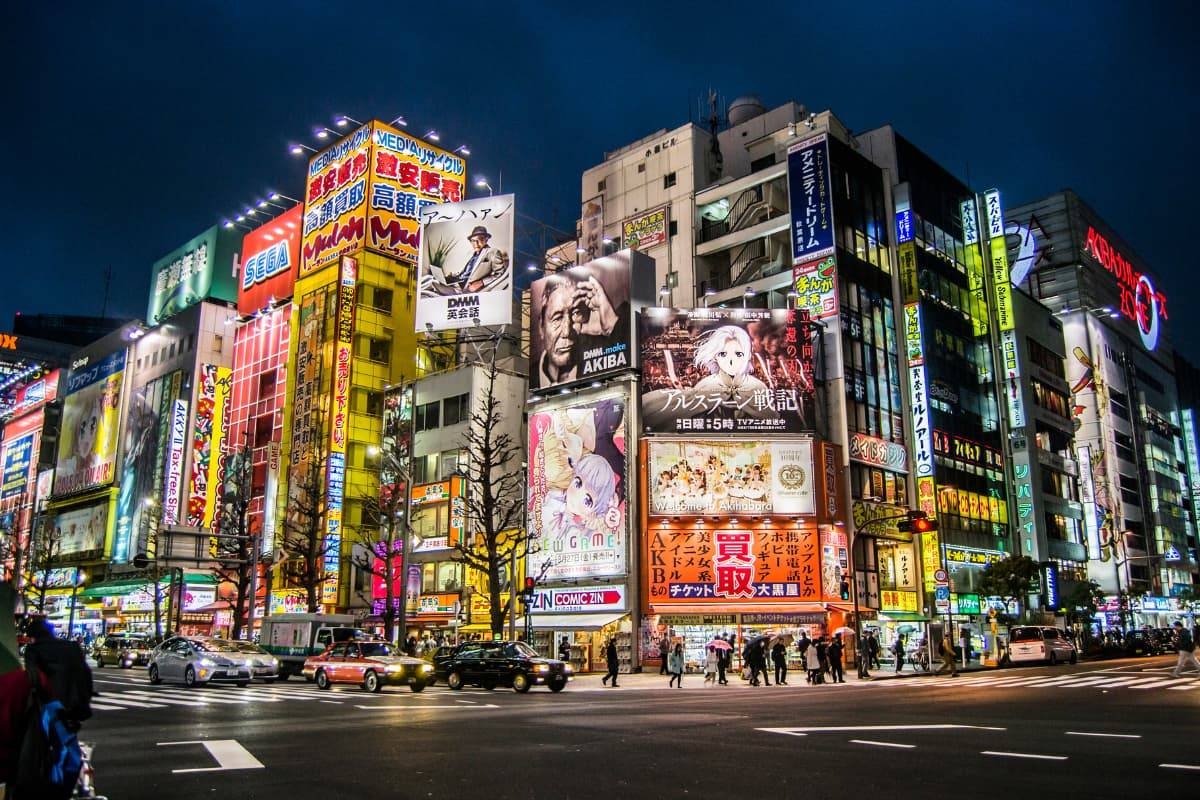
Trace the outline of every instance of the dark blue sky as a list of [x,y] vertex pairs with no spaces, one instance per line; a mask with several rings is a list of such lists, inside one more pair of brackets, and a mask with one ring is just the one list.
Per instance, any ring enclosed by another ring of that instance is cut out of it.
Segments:
[[505,190],[517,192],[523,212],[570,230],[579,211],[579,174],[610,149],[687,119],[697,97],[710,85],[729,99],[754,91],[771,107],[793,98],[815,109],[830,108],[856,131],[889,122],[940,162],[979,188],[999,185],[1011,205],[1067,187],[1075,188],[1146,260],[1171,300],[1170,337],[1183,349],[1198,355],[1200,283],[1191,275],[1198,164],[1186,155],[1197,132],[1198,22],[1190,5],[1172,2],[1067,4],[1037,2],[855,3],[842,12],[837,4],[680,4],[444,3],[32,3],[9,4],[0,38],[6,117],[0,136],[6,161],[0,191],[1,330],[15,311],[99,313],[105,266],[115,271],[111,311],[144,315],[150,265],[158,257],[271,188],[299,197],[303,164],[285,151],[290,140],[316,144],[309,131],[341,112],[363,120],[404,114],[417,135],[435,127],[445,145],[470,144],[471,170],[494,179],[502,169]]

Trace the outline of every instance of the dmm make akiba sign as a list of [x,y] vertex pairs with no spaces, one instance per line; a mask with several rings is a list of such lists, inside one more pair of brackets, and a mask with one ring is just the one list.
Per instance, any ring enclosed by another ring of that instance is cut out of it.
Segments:
[[625,587],[620,585],[608,585],[585,588],[544,588],[536,591],[531,607],[532,613],[600,611],[625,611]]

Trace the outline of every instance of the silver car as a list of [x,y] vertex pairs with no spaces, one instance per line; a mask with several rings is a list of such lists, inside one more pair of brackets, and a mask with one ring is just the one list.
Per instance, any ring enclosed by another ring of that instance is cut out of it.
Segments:
[[228,640],[205,637],[171,637],[153,651],[148,669],[149,683],[156,684],[166,681],[179,681],[190,687],[216,682],[231,682],[244,687],[253,679],[261,679],[271,683],[278,675],[279,661],[252,642]]

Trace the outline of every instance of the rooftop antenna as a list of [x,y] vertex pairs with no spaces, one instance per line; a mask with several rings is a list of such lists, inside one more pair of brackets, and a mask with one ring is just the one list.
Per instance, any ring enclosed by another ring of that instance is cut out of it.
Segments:
[[708,97],[710,109],[709,123],[711,138],[711,148],[717,171],[720,172],[723,166],[723,156],[720,149],[718,138],[719,115],[718,112],[718,96],[716,92],[710,88]]

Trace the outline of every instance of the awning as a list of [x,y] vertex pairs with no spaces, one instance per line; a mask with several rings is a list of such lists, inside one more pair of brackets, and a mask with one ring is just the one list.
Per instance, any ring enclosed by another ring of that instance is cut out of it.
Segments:
[[[77,597],[85,599],[96,599],[106,597],[122,597],[139,590],[148,589],[151,582],[143,578],[112,580],[98,583],[79,591]],[[185,584],[202,585],[216,585],[219,581],[217,577],[207,573],[185,573],[184,578]],[[170,584],[170,576],[165,576],[160,581],[160,585],[166,586]]]
[[924,622],[930,622],[929,618],[921,614],[917,613],[901,611],[876,611],[879,619],[887,621],[901,621]]
[[[598,630],[627,615],[629,612],[610,612],[608,613],[559,614],[536,615],[532,617],[532,629],[537,630],[556,630],[583,631]],[[519,630],[525,625],[525,618],[519,618],[516,623]]]

